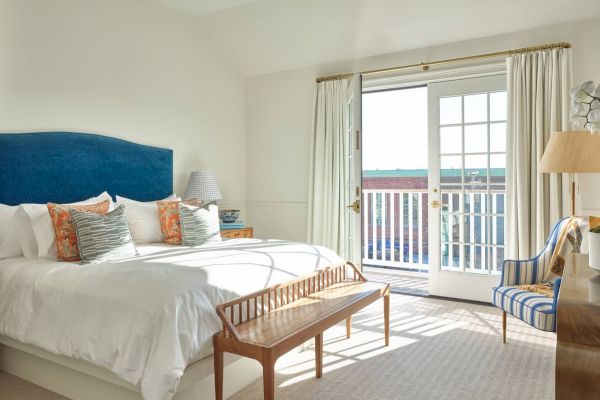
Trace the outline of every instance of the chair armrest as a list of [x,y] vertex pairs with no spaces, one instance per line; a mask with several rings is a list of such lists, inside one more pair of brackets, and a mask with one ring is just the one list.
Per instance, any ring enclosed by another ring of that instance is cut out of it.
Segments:
[[500,286],[511,286],[528,284],[532,284],[536,283],[537,273],[533,270],[537,268],[537,262],[536,262],[539,256],[532,259],[524,260],[504,260],[502,271]]

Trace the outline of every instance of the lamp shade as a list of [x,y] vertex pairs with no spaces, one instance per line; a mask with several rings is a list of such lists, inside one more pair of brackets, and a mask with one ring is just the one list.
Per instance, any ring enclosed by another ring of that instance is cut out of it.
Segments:
[[202,203],[210,203],[222,199],[222,196],[216,182],[214,175],[211,171],[192,171],[190,175],[186,188],[184,199],[197,199]]
[[540,172],[575,173],[581,173],[600,172],[600,135],[592,134],[587,131],[564,131],[552,133],[543,155],[538,168]]

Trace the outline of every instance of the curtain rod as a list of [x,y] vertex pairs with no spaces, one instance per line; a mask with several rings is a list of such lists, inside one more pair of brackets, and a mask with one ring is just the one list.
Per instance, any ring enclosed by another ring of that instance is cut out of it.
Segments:
[[[552,49],[557,48],[571,48],[571,44],[566,42],[560,42],[558,43],[553,43],[516,49],[483,54],[461,57],[447,59],[428,62],[423,62],[416,64],[411,64],[388,68],[377,69],[358,72],[362,75],[383,73],[388,72],[410,69],[419,67],[426,71],[433,65],[439,65],[489,58],[494,58],[504,56],[508,56],[535,51]],[[344,79],[352,77],[355,73],[347,73],[315,78],[317,83],[325,81]]]

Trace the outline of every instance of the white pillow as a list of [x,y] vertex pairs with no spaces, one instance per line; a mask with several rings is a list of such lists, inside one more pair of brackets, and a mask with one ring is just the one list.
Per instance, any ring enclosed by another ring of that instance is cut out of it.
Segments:
[[14,215],[14,221],[16,229],[23,255],[28,258],[37,257],[38,251],[36,239],[32,227],[30,218],[28,212],[35,204],[24,204],[19,206]]
[[11,206],[0,204],[0,259],[20,256],[23,255],[20,242],[17,226],[18,220],[14,217],[19,206]]
[[[43,257],[56,259],[56,248],[55,231],[46,204],[26,204],[22,206],[28,215],[37,246],[37,257]],[[99,195],[82,201],[69,204],[93,204],[108,200],[110,201],[109,210],[110,212],[114,207],[111,196],[106,191]]]
[[[125,212],[132,237],[135,243],[157,243],[162,242],[163,238],[159,217],[157,201],[145,202],[141,202],[125,198],[117,195],[117,206],[125,205]],[[182,200],[174,194],[163,200]]]

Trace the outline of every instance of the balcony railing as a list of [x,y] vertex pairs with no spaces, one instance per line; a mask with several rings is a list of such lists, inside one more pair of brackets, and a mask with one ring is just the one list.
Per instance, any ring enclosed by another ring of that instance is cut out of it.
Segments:
[[363,264],[392,267],[409,271],[426,273],[428,269],[429,258],[428,249],[428,207],[428,195],[426,189],[364,189],[362,205],[365,205],[363,215]]
[[[427,273],[429,268],[428,213],[428,194],[426,189],[364,189],[363,194],[363,265],[390,267],[413,272]],[[504,253],[504,189],[463,193],[461,190],[445,190],[441,197],[443,204],[441,223],[441,268],[446,270],[476,273],[495,274],[499,273]]]

